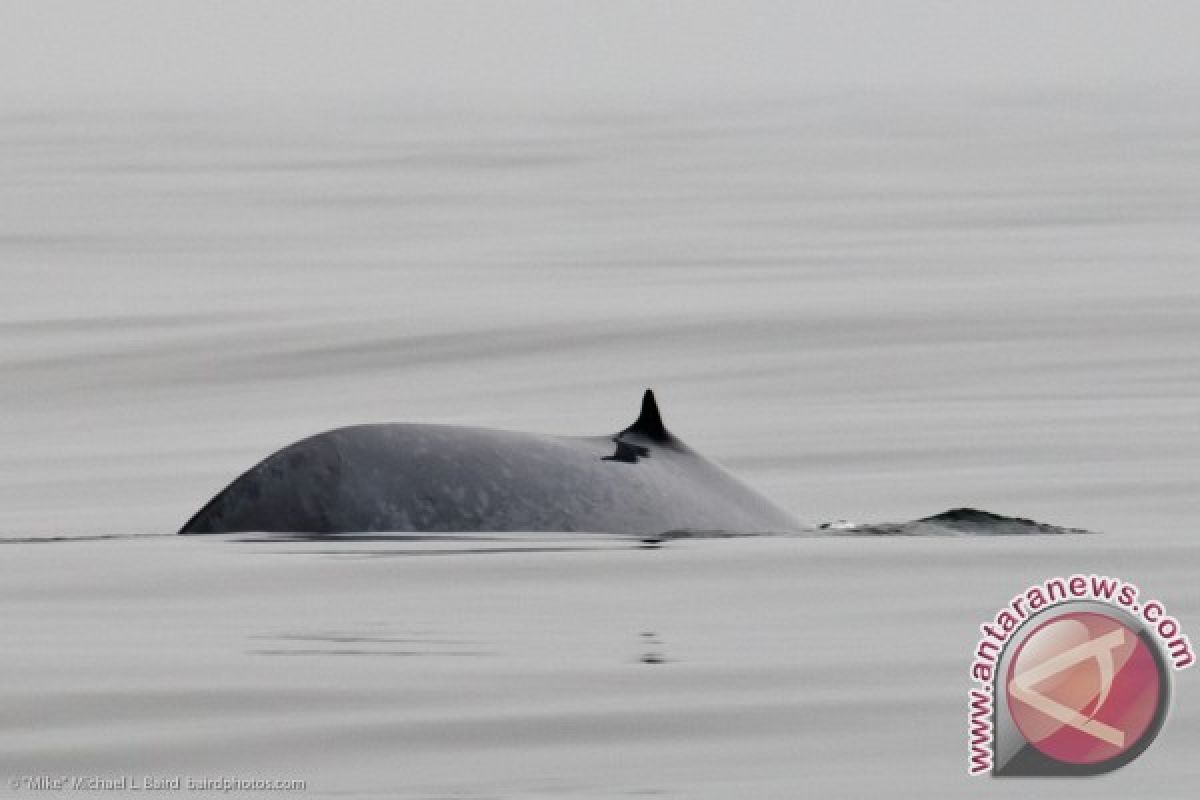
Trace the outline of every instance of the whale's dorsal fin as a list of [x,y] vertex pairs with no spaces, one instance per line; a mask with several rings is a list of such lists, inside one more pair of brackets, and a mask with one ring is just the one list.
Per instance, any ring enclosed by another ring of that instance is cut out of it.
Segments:
[[657,442],[665,442],[671,440],[672,436],[664,426],[652,389],[648,389],[644,392],[640,414],[637,419],[631,426],[624,430],[621,434],[638,434]]

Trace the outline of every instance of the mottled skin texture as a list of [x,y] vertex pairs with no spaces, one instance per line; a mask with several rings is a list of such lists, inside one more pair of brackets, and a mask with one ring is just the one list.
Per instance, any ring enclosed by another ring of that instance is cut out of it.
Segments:
[[230,484],[190,520],[180,533],[219,533],[257,531],[329,534],[364,532],[519,531],[576,531],[650,535],[676,531],[719,531],[737,533],[789,532],[801,527],[792,516],[690,448],[664,429],[652,394],[647,391],[641,415],[632,427],[614,436],[568,437],[442,425],[380,424],[341,428],[301,440],[268,457]]

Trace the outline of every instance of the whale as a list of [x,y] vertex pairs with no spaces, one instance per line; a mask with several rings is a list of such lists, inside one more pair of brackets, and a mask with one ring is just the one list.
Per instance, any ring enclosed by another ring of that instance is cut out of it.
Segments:
[[648,536],[691,533],[750,534],[792,533],[804,527],[788,512],[683,442],[665,427],[653,390],[646,389],[635,423],[613,435],[578,437],[450,425],[401,423],[355,425],[323,432],[288,445],[244,472],[193,515],[178,533],[187,534],[262,532],[330,536],[363,533],[474,532],[586,532]]

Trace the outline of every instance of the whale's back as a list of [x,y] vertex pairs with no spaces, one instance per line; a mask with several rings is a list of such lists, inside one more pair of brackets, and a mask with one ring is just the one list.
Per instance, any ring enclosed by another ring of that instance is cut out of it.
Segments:
[[390,531],[585,531],[649,534],[678,530],[720,530],[734,532],[792,531],[798,524],[788,514],[671,436],[659,440],[634,431],[611,437],[578,438],[442,425],[380,424],[337,429],[296,442],[263,460],[230,484],[188,522],[181,533],[272,531],[324,534]]

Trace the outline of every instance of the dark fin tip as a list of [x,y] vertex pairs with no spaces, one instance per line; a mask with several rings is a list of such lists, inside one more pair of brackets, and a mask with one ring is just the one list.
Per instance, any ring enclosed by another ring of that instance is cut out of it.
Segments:
[[652,389],[647,389],[644,394],[640,413],[636,421],[622,433],[629,434],[637,433],[654,441],[662,442],[669,441],[672,437],[664,425]]

